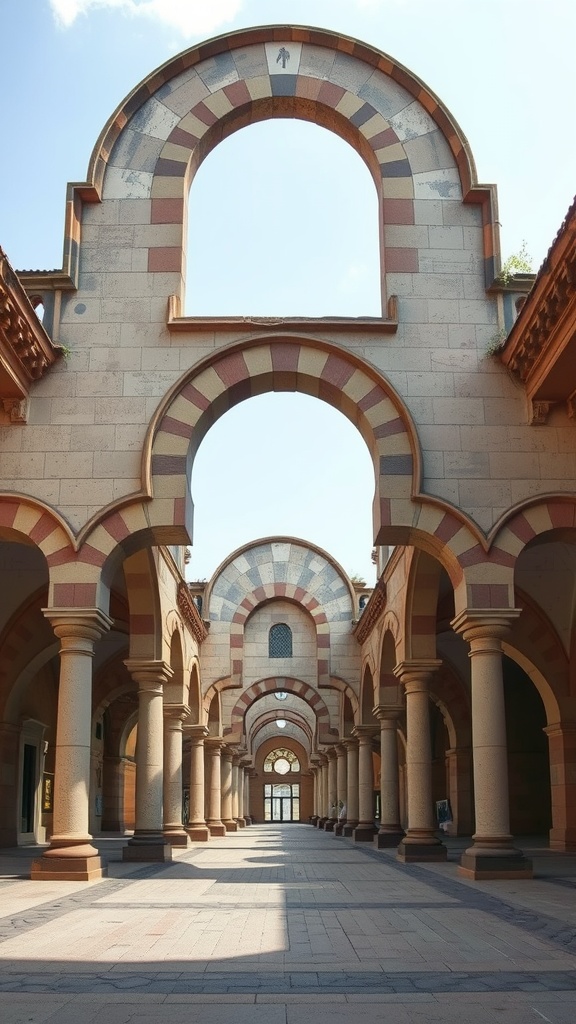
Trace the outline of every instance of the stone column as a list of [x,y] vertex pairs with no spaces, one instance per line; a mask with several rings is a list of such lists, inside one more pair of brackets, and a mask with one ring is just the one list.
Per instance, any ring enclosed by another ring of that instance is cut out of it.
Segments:
[[222,820],[227,832],[235,832],[238,828],[237,822],[234,820],[233,813],[232,782],[233,784],[232,766],[233,756],[232,752],[228,747],[224,746],[221,753],[221,804]]
[[354,728],[353,732],[359,741],[358,760],[358,824],[352,832],[352,837],[355,842],[372,842],[377,831],[374,822],[373,788],[374,780],[372,749],[372,738],[377,734],[377,729],[373,726],[361,725]]
[[182,822],[182,797],[183,793],[182,772],[183,721],[190,715],[190,708],[182,704],[168,704],[164,703],[164,768],[163,791],[164,837],[172,846],[189,847],[189,838]]
[[470,644],[471,674],[473,765],[475,805],[475,832],[472,846],[462,855],[459,873],[475,879],[498,878],[532,878],[532,864],[513,844],[510,832],[507,749],[501,642],[508,632],[513,621],[521,613],[518,609],[464,611],[453,620],[452,626]]
[[111,626],[113,620],[96,608],[74,609],[49,608],[43,610],[61,644],[55,761],[53,833],[48,850],[38,859],[33,861],[31,875],[32,879],[85,881],[100,878],[106,873],[88,830],[90,781],[90,757],[92,726],[92,664],[95,643]]
[[346,823],[347,793],[347,753],[345,745],[341,743],[336,746],[337,762],[337,792],[338,820],[334,830],[335,835],[339,836],[343,834],[343,830]]
[[471,782],[472,750],[468,747],[463,748],[451,748],[446,751],[446,762],[447,790],[450,800],[454,820],[448,829],[448,834],[456,836],[469,835],[473,830],[473,800]]
[[242,771],[240,764],[242,754],[237,754],[233,756],[232,767],[232,818],[236,821],[238,828],[245,828],[245,823],[243,813],[243,796],[241,787]]
[[347,737],[342,741],[347,751],[347,819],[342,832],[343,836],[350,838],[358,824],[359,820],[359,772],[358,749],[358,740],[354,737]]
[[548,738],[550,766],[552,826],[549,841],[550,849],[563,852],[576,852],[576,724],[572,722],[559,722],[545,727],[544,731]]
[[251,762],[245,770],[244,775],[244,819],[247,825],[252,825],[252,815],[250,812],[250,778],[252,767]]
[[204,747],[205,739],[208,735],[208,727],[200,725],[184,726],[185,734],[190,737],[191,746],[190,755],[190,778],[189,782],[190,798],[189,823],[186,830],[191,840],[197,842],[207,842],[210,837],[210,832],[205,820],[205,782],[204,759]]
[[441,661],[433,660],[416,659],[398,664],[394,671],[404,685],[406,693],[406,717],[407,727],[406,772],[408,815],[407,831],[398,848],[398,859],[404,862],[445,860],[447,856],[446,848],[436,834],[437,827],[432,798],[430,711],[429,684],[433,674],[441,665]]
[[209,784],[209,792],[207,825],[211,836],[224,836],[226,832],[226,827],[221,819],[221,750],[224,745],[222,737],[207,737],[204,744],[210,766],[208,774]]
[[18,824],[17,815],[21,812],[18,803],[18,757],[21,727],[3,721],[0,725],[0,777],[4,782],[0,785],[0,847],[16,847],[18,842]]
[[134,659],[124,662],[138,686],[138,698],[139,702],[136,749],[136,819],[134,835],[123,849],[123,861],[162,861],[171,860],[171,846],[163,836],[163,686],[172,677],[172,670],[168,664],[162,661],[148,661]]
[[125,757],[106,755],[103,758],[103,802],[101,826],[103,832],[114,831],[120,832],[124,830],[124,775]]
[[322,753],[319,755],[320,765],[320,816],[317,822],[317,827],[323,830],[325,822],[329,819],[328,800],[328,759],[326,754]]
[[381,776],[380,803],[381,801],[380,824],[378,833],[374,838],[375,846],[380,849],[398,846],[405,834],[400,824],[399,781],[397,738],[397,722],[404,709],[396,705],[379,705],[373,709],[373,714],[380,722]]
[[310,817],[310,824],[316,827],[320,816],[320,764],[318,755],[314,752],[311,756],[310,761],[310,767],[313,777],[313,813]]
[[331,747],[327,752],[328,760],[328,801],[327,805],[328,817],[324,825],[324,830],[332,832],[338,822],[337,774],[337,755],[335,747]]

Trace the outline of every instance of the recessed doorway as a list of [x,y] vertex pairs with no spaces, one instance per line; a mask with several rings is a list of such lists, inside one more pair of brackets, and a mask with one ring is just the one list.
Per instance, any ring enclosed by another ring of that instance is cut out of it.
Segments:
[[289,822],[300,821],[300,787],[298,783],[292,784],[282,783],[284,784],[265,784],[264,789],[264,815],[265,821],[282,822]]

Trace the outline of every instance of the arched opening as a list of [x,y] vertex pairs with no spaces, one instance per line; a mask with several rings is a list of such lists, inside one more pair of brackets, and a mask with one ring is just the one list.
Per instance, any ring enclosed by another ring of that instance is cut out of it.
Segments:
[[[280,118],[250,124],[222,141],[205,159],[195,175],[189,198],[186,311],[187,315],[381,316],[380,263],[378,220],[378,199],[370,171],[354,149],[331,131],[303,120]],[[261,253],[256,274],[248,253]]]
[[[194,500],[194,542],[188,574],[193,579],[207,578],[230,552],[258,536],[281,535],[303,537],[331,552],[350,575],[360,571],[369,582],[373,580],[371,511],[374,492],[374,469],[370,454],[358,430],[338,411],[308,395],[274,393],[255,397],[232,408],[211,427],[199,447],[192,470],[192,493]],[[341,521],[354,523],[354,530],[341,531]],[[230,494],[234,494],[234,515],[230,516]]]
[[512,833],[518,835],[543,836],[547,834],[552,824],[551,813],[550,768],[547,736],[545,730],[547,724],[544,704],[536,688],[522,667],[505,655],[503,661],[510,804],[510,824]]

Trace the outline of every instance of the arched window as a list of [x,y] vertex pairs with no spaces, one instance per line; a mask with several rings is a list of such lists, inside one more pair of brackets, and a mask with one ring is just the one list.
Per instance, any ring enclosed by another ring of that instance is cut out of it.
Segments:
[[277,623],[272,626],[269,631],[269,658],[287,658],[292,657],[292,632],[290,627],[284,623]]
[[295,773],[300,771],[300,763],[294,752],[286,748],[277,748],[268,754],[264,762],[264,772],[275,772],[283,775],[291,772]]

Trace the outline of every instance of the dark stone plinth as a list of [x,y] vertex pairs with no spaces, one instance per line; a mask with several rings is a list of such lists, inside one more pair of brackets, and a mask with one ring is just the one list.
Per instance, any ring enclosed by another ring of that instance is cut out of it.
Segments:
[[439,862],[446,861],[447,857],[447,848],[438,840],[411,842],[403,839],[398,846],[397,859],[405,863],[416,862]]
[[374,844],[377,849],[387,849],[397,847],[404,838],[404,832],[401,830],[380,830],[374,837]]
[[529,879],[533,877],[533,868],[532,861],[519,850],[515,849],[493,851],[480,849],[476,850],[473,847],[463,853],[458,871],[460,875],[477,880],[485,880],[502,878],[519,879],[524,878]]
[[376,831],[375,825],[368,823],[360,823],[352,830],[352,838],[354,842],[373,842]]

